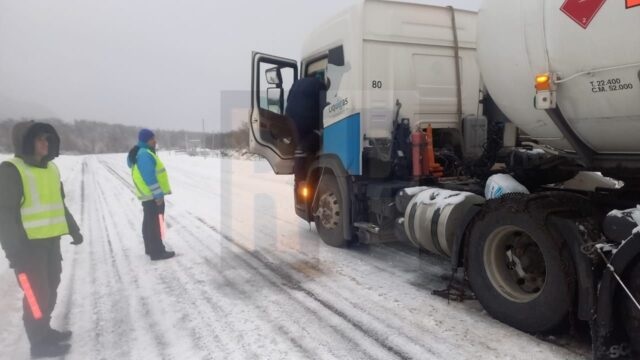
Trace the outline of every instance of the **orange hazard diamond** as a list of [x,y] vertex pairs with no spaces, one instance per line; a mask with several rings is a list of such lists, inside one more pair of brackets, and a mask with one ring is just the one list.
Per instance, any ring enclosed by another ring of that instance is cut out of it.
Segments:
[[626,7],[628,8],[637,7],[635,6],[640,6],[640,0],[626,0]]
[[[561,10],[582,27],[586,29],[607,0],[566,0],[564,4],[562,5]],[[627,2],[631,1],[634,2],[638,2],[638,0],[627,0]]]

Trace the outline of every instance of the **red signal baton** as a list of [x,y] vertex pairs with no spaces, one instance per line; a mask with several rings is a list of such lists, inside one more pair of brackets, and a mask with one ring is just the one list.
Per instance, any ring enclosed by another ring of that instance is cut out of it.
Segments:
[[158,217],[159,220],[160,234],[162,240],[165,240],[165,236],[166,232],[165,227],[164,215],[163,214],[159,214]]
[[34,319],[39,320],[42,318],[42,313],[32,289],[31,285],[27,276],[25,273],[20,273],[18,276],[20,284],[23,290],[29,306],[33,315]]

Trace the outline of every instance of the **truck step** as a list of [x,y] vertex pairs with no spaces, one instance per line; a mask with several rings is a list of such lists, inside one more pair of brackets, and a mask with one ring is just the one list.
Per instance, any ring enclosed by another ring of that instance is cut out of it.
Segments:
[[394,228],[381,228],[375,224],[362,222],[358,222],[353,225],[358,229],[358,235],[360,243],[369,244],[378,244],[383,243],[394,242],[398,240],[395,235]]

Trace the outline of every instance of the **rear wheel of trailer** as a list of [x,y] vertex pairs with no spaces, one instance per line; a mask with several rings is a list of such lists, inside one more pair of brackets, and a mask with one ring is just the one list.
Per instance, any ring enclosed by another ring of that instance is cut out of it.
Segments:
[[546,332],[556,329],[566,321],[570,315],[575,291],[575,270],[568,250],[560,235],[546,224],[549,209],[544,202],[529,202],[527,196],[510,196],[497,200],[489,201],[472,226],[468,240],[467,274],[472,288],[483,307],[495,318],[520,330],[532,333]]

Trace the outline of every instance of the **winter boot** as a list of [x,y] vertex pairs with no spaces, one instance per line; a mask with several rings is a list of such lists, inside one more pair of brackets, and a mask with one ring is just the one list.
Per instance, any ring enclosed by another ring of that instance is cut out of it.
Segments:
[[36,359],[54,357],[60,357],[65,355],[69,352],[71,345],[67,344],[51,343],[46,342],[42,342],[31,346],[31,358]]
[[67,330],[65,331],[61,331],[54,329],[49,329],[46,336],[46,340],[51,343],[57,343],[66,342],[70,340],[72,336],[72,331]]
[[158,254],[154,254],[150,255],[151,260],[154,261],[169,259],[175,256],[175,252],[173,251],[166,251]]

